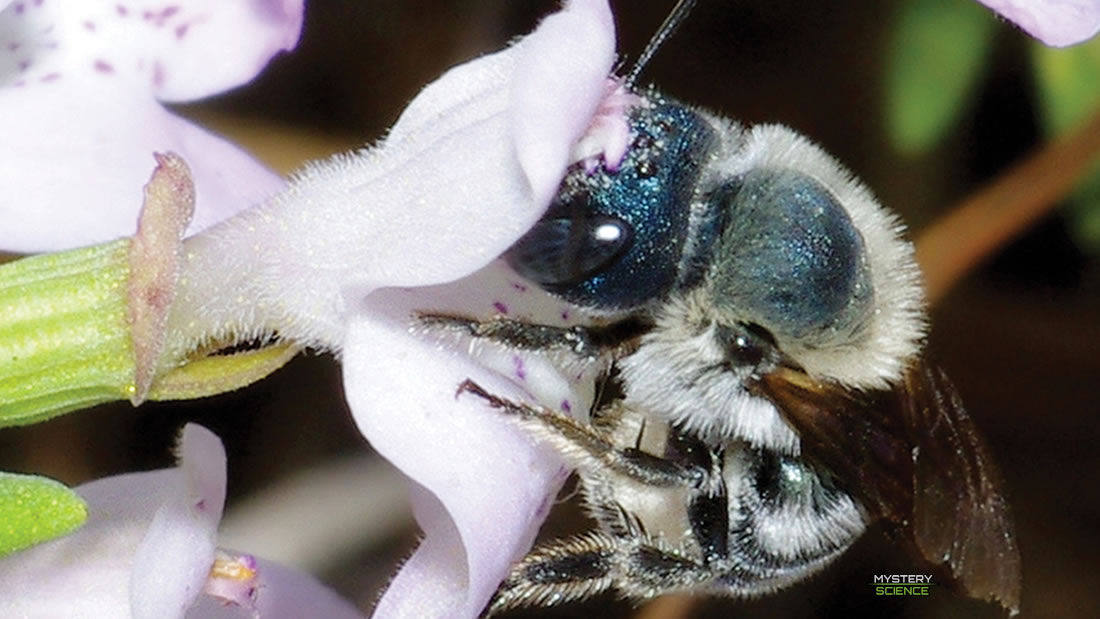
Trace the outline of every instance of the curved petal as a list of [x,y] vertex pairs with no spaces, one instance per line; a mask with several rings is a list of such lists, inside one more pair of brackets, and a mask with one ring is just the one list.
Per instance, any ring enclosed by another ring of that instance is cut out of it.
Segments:
[[533,34],[522,41],[523,53],[520,57],[511,93],[512,101],[511,111],[516,153],[537,203],[548,205],[561,180],[561,172],[570,162],[570,152],[589,126],[605,94],[605,85],[615,57],[615,29],[612,15],[606,0],[571,0],[565,10],[547,17]]
[[426,538],[377,607],[376,617],[433,616],[432,609],[450,608],[456,616],[477,616],[513,562],[527,551],[556,491],[569,472],[552,451],[534,444],[523,432],[506,424],[502,415],[471,394],[456,395],[456,388],[470,378],[491,392],[517,401],[534,402],[568,412],[587,412],[592,396],[594,366],[563,373],[544,357],[485,344],[471,356],[469,343],[425,332],[420,340],[409,337],[409,316],[414,310],[485,317],[503,313],[546,324],[564,324],[570,317],[564,305],[537,290],[525,287],[498,262],[472,277],[447,285],[409,290],[384,289],[368,297],[359,318],[352,322],[344,354],[345,391],[359,428],[376,449],[435,497],[417,500],[417,514]]
[[152,99],[123,99],[124,92],[111,87],[110,76],[82,83],[60,81],[0,89],[0,117],[10,120],[0,152],[0,188],[0,247],[19,252],[54,250],[95,243],[135,233],[143,188],[156,164],[152,153],[171,151],[181,155],[191,168],[197,191],[195,216],[189,229],[196,232],[264,198],[285,186],[283,180],[233,145],[169,113]]
[[[87,502],[89,515],[86,525],[71,535],[31,548],[0,560],[0,590],[20,595],[0,595],[0,617],[80,617],[114,619],[131,616],[131,575],[137,568],[157,573],[147,576],[157,581],[156,586],[174,581],[175,570],[194,571],[189,565],[202,561],[202,549],[184,549],[178,545],[167,554],[150,562],[139,548],[150,541],[150,531],[158,529],[171,535],[165,521],[173,519],[165,513],[194,506],[186,497],[200,496],[219,505],[224,498],[225,456],[218,439],[205,429],[191,425],[185,433],[181,450],[183,461],[180,468],[114,476],[79,486],[76,490]],[[179,523],[191,532],[201,529],[209,532],[184,537],[199,539],[212,532],[211,523],[207,518],[203,523]],[[168,613],[162,606],[157,613],[144,615],[167,618],[182,617],[184,611],[173,606]],[[204,570],[209,570],[210,556],[206,556]]]
[[1048,45],[1056,47],[1062,47],[1082,42],[1096,35],[1100,28],[1100,1],[1096,0],[977,0],[1016,24],[1029,34]]
[[133,619],[156,619],[182,616],[202,591],[213,563],[217,529],[223,511],[226,488],[226,456],[221,441],[210,431],[195,424],[188,424],[183,431],[180,444],[180,473],[179,482],[167,499],[157,510],[134,556],[130,582],[130,596]]
[[97,75],[113,77],[116,84],[124,84],[133,96],[154,96],[166,101],[182,101],[204,97],[242,84],[252,79],[278,51],[290,49],[297,43],[302,21],[303,0],[241,0],[233,3],[219,0],[182,0],[157,6],[126,2],[88,1],[75,4],[21,0],[13,3],[0,17],[0,84],[24,83],[32,84],[46,78],[64,80]]

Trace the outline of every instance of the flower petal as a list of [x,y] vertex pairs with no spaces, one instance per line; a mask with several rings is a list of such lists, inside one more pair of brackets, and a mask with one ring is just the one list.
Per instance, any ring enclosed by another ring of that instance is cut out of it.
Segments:
[[142,188],[156,165],[152,153],[173,151],[190,165],[197,192],[195,215],[189,230],[195,232],[265,198],[285,185],[283,180],[233,145],[169,113],[151,99],[127,99],[108,82],[80,84],[61,81],[0,90],[0,116],[10,120],[0,156],[0,222],[0,248],[20,252],[54,250],[95,243],[134,234],[142,198]]
[[[477,616],[514,561],[527,551],[555,491],[568,473],[552,450],[537,445],[476,396],[456,393],[457,386],[469,378],[498,396],[572,412],[587,412],[592,396],[594,366],[563,374],[547,358],[485,343],[471,357],[469,343],[423,336],[422,340],[408,337],[410,314],[415,310],[488,318],[501,312],[546,324],[561,324],[571,318],[564,305],[539,290],[525,287],[499,261],[476,275],[447,285],[409,290],[387,289],[371,295],[351,327],[344,354],[345,389],[349,405],[362,432],[381,453],[435,497],[416,501],[417,515],[426,536],[419,550],[403,569],[379,605],[375,616],[438,616],[432,609],[447,608],[456,616]],[[415,593],[431,589],[432,596]]]
[[[518,315],[532,321],[559,324],[572,318],[558,302],[520,283],[498,262],[463,280],[430,288],[377,290],[352,310],[343,349],[346,396],[360,429],[376,449],[423,487],[415,504],[426,538],[381,600],[374,616],[477,616],[513,563],[528,550],[553,494],[568,473],[552,450],[536,444],[475,396],[455,391],[468,378],[500,397],[572,411],[587,411],[592,397],[592,370],[561,373],[545,358],[487,345],[478,348],[409,337],[410,315],[420,310],[487,318],[495,314]],[[380,285],[425,285],[448,280],[498,255],[522,233],[547,206],[569,162],[570,151],[589,125],[603,95],[615,44],[606,1],[577,0],[511,49],[457,68],[429,87],[409,106],[377,156],[385,158],[387,149],[411,145],[427,155],[428,166],[412,163],[429,174],[407,181],[383,169],[376,171],[395,184],[403,203],[413,207],[426,224],[416,226],[415,246],[405,247],[375,226],[351,226],[356,231],[369,230],[384,242],[368,245],[387,254],[354,261],[386,276],[350,289],[364,295]],[[462,80],[465,76],[509,87],[502,102],[500,86],[483,91]],[[438,158],[441,128],[449,159]]]
[[283,187],[282,180],[236,147],[168,113],[153,99],[179,100],[203,97],[250,80],[274,53],[295,44],[301,24],[302,0],[245,0],[229,3],[212,0],[192,0],[149,9],[122,2],[86,2],[73,7],[62,3],[19,0],[0,12],[0,116],[9,122],[0,156],[0,222],[0,248],[20,252],[53,250],[94,243],[132,234],[141,202],[140,188],[151,172],[153,152],[175,151],[192,167],[198,193],[196,216],[189,230],[194,233],[257,202]]
[[1096,35],[1100,28],[1100,1],[1096,0],[977,0],[1016,24],[1026,32],[1049,46],[1062,47],[1082,42]]
[[[120,475],[91,482],[76,488],[88,505],[89,516],[85,526],[70,535],[0,559],[0,591],[20,593],[0,596],[0,617],[80,617],[113,619],[132,616],[132,585],[157,586],[182,583],[175,570],[192,574],[203,560],[208,571],[213,554],[200,547],[181,548],[179,541],[203,539],[213,531],[209,520],[186,522],[172,516],[169,512],[192,509],[195,495],[218,504],[224,499],[225,456],[219,440],[202,427],[188,425],[183,438],[181,468]],[[138,605],[156,613],[143,615],[169,619],[183,616],[183,610],[175,606],[155,608],[140,601]],[[186,527],[186,531],[168,531],[171,519]],[[130,578],[136,567],[157,573]],[[159,545],[169,554],[149,559]],[[170,550],[162,542],[166,538],[173,538],[178,544]],[[158,591],[151,594],[172,597],[172,592]],[[198,589],[190,592],[192,599],[201,589],[201,580]]]
[[561,181],[561,172],[570,162],[570,152],[588,127],[605,93],[605,85],[615,57],[615,29],[612,15],[606,0],[571,0],[564,10],[546,18],[532,35],[522,41],[523,50],[512,87],[512,116],[516,153],[537,203],[548,204]]
[[130,582],[130,595],[133,619],[153,619],[182,616],[202,591],[214,559],[217,528],[223,511],[226,488],[226,457],[221,441],[209,431],[195,424],[188,424],[183,430],[180,446],[180,483],[158,509],[134,556]]
[[[550,493],[568,473],[550,452],[534,451],[526,437],[506,425],[473,396],[455,398],[456,387],[469,377],[503,397],[520,398],[524,395],[508,382],[440,355],[436,347],[426,343],[411,344],[403,323],[385,325],[379,321],[353,322],[345,355],[345,380],[348,401],[362,432],[379,452],[438,497],[454,523],[465,553],[455,552],[455,541],[432,527],[427,537],[444,535],[447,563],[442,566],[429,560],[426,569],[452,583],[445,586],[417,578],[411,596],[385,596],[377,616],[419,616],[420,604],[443,604],[457,616],[475,617],[486,603],[512,562],[526,551],[547,510]],[[416,590],[433,590],[447,598],[426,600]],[[397,359],[379,351],[397,351]],[[423,524],[430,527],[441,520],[436,518]],[[423,565],[422,559],[410,565]]]
[[87,76],[109,77],[136,95],[155,96],[163,101],[185,101],[204,97],[247,83],[280,51],[290,49],[297,43],[302,21],[303,0],[243,0],[229,3],[219,0],[181,0],[152,8],[129,2],[84,2],[77,4],[20,0],[0,15],[0,85],[21,81],[29,85],[44,79],[67,80]]

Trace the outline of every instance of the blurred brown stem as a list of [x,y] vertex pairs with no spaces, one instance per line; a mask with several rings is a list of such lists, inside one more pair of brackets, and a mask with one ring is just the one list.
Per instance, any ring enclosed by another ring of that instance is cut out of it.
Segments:
[[923,270],[929,302],[934,304],[963,276],[993,251],[1018,234],[1054,206],[1071,191],[1078,180],[1089,168],[1100,151],[1100,109],[1077,129],[1051,142],[1034,154],[1010,168],[991,183],[969,197],[923,231],[916,240],[916,256]]

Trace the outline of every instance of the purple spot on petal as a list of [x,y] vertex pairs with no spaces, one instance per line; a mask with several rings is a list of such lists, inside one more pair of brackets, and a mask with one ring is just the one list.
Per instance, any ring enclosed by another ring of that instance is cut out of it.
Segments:
[[526,373],[524,360],[518,356],[514,356],[513,358],[515,374],[517,378],[521,380],[521,381],[526,380]]
[[41,77],[40,80],[42,82],[51,82],[55,81],[61,77],[60,73],[56,72],[52,72]]
[[499,313],[504,315],[508,315],[508,308],[503,302],[499,301],[495,301],[492,305],[495,310]]
[[86,30],[93,32],[96,30],[96,25],[94,22],[90,21],[83,21],[82,24]]
[[570,314],[568,310],[563,310],[560,315],[562,320],[568,320],[570,316]]
[[14,51],[18,50],[21,46],[22,45],[18,42],[9,42],[7,45],[7,49],[10,51]]
[[562,400],[560,407],[563,412],[568,414],[572,412],[572,408],[571,403],[567,400]]
[[106,74],[110,74],[114,73],[114,69],[112,65],[105,61],[96,59],[93,64],[94,69],[98,72]]
[[31,63],[29,60],[22,60],[18,62],[18,68],[20,72],[24,72],[30,67]]
[[144,11],[142,15],[143,19],[151,22],[157,27],[163,27],[169,19],[180,11],[180,6],[168,6],[158,12],[154,11]]
[[517,282],[512,282],[511,285],[514,289],[520,292],[528,292],[528,287],[524,284]]
[[539,519],[544,518],[547,514],[549,510],[550,504],[550,498],[551,497],[547,496],[543,498],[535,512],[535,518]]
[[176,27],[174,31],[175,35],[177,39],[184,39],[189,29],[190,25],[189,23],[185,23]]
[[162,87],[165,81],[165,76],[163,67],[161,63],[158,61],[154,63],[152,80],[155,87]]
[[116,12],[119,16],[127,16],[129,12],[128,8],[123,5],[119,4],[115,6]]
[[201,511],[205,511],[206,507],[206,504],[205,499],[200,499],[196,502],[195,506],[197,510]]
[[17,15],[21,15],[24,11],[25,10],[25,6],[23,2],[19,2],[14,5],[14,10]]
[[44,0],[34,0],[34,5],[37,6],[42,6],[42,5],[44,2]]

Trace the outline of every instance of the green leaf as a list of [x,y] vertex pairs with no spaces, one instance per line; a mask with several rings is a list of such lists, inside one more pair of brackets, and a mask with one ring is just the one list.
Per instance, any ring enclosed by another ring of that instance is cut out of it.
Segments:
[[[1051,48],[1035,43],[1032,48],[1041,117],[1047,135],[1053,137],[1072,130],[1100,109],[1100,38],[1090,42],[1066,48]],[[1091,172],[1083,177],[1071,197],[1067,213],[1072,220],[1074,233],[1081,244],[1093,253],[1100,253],[1100,161],[1096,161]]]
[[918,153],[933,147],[954,124],[969,101],[986,60],[994,32],[995,17],[976,2],[957,0],[910,0],[902,6],[898,26],[894,29],[889,51],[886,100],[886,112],[889,135],[895,148],[904,153]]
[[67,534],[81,526],[87,518],[87,507],[83,500],[74,492],[59,482],[41,476],[19,475],[0,472],[0,557],[8,554]]

